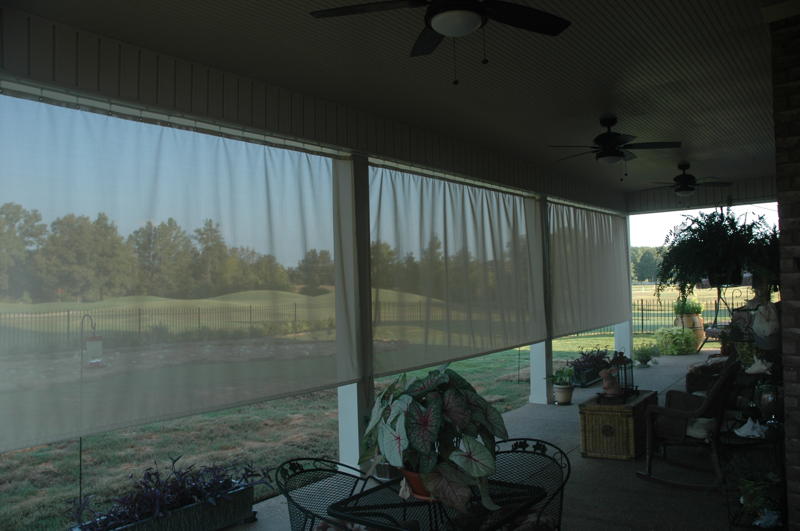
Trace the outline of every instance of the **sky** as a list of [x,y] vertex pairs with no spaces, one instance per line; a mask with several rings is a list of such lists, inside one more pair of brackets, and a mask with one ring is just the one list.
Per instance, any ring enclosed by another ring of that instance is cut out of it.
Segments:
[[[190,234],[209,217],[219,223],[228,247],[247,247],[275,255],[280,263],[295,264],[310,248],[333,250],[333,207],[332,166],[329,158],[71,109],[0,95],[0,203],[15,202],[30,210],[37,209],[46,223],[70,213],[95,218],[100,211],[108,214],[124,237],[151,220],[157,224],[172,217]],[[430,231],[441,232],[438,219],[415,220],[433,206],[419,204],[410,209],[401,207],[406,197],[420,197],[420,183],[396,184],[385,208],[376,205],[372,226],[390,228],[404,217],[405,236],[394,234],[386,240],[408,251],[424,248]],[[669,230],[683,221],[683,214],[697,215],[698,210],[631,216],[631,246],[661,246]],[[497,225],[484,216],[487,210],[497,210],[501,218],[519,218],[520,205],[508,201],[488,206],[487,202],[498,201],[494,193],[467,197],[468,207],[461,213],[453,206],[455,218],[480,226]],[[733,208],[737,215],[764,215],[769,223],[777,225],[777,205],[773,203]],[[460,189],[454,191],[428,183],[428,195],[436,200],[436,206],[460,196]],[[473,247],[482,247],[474,240]]]
[[333,209],[332,164],[329,158],[77,110],[0,95],[0,204],[14,202],[29,210],[38,210],[47,224],[66,214],[83,215],[93,219],[102,211],[113,220],[124,237],[151,220],[155,225],[172,217],[190,234],[208,218],[218,222],[228,247],[246,247],[275,255],[283,264],[294,265],[310,248],[333,250]]
[[[701,212],[710,212],[714,209],[703,209],[701,210],[687,210],[672,212],[636,215],[630,217],[630,243],[631,247],[646,246],[656,247],[663,245],[670,230],[683,222],[685,215],[695,216]],[[731,207],[736,216],[745,216],[747,221],[759,216],[764,216],[766,221],[771,225],[778,225],[777,202]]]

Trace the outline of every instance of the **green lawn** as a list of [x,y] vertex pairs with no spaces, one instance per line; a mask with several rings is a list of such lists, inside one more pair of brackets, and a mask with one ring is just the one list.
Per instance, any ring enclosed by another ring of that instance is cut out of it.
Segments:
[[[337,457],[337,403],[335,390],[329,390],[271,401],[255,405],[105,433],[83,438],[83,493],[96,495],[96,506],[101,506],[122,491],[130,474],[136,475],[155,462],[166,464],[170,456],[183,455],[182,462],[206,464],[246,459],[260,466],[274,466],[291,457],[311,455]],[[188,312],[175,326],[204,329],[196,325],[198,308],[202,319],[216,319],[220,330],[233,330],[234,335],[251,329],[250,306],[271,303],[293,309],[297,305],[298,321],[307,321],[333,308],[333,292],[314,297],[288,292],[249,291],[200,301],[177,301],[152,297],[110,299],[101,302],[77,304],[53,303],[32,305],[0,304],[0,314],[33,311],[41,312],[43,321],[26,322],[22,328],[33,336],[48,338],[46,321],[69,309],[78,316],[87,311],[97,312],[98,326],[125,331],[139,327],[138,315],[133,313],[120,320],[103,320],[103,311],[111,312],[132,306],[151,310],[155,320],[145,322],[147,329],[159,326],[157,317],[166,315],[175,309]],[[61,442],[0,454],[0,529],[63,529],[67,524],[68,501],[78,495],[78,440]],[[529,349],[522,348],[456,362],[451,365],[503,411],[521,406],[528,400],[529,384],[525,377],[529,364]],[[598,347],[614,349],[613,334],[605,333],[567,337],[553,341],[554,358],[561,362],[576,357],[579,349]],[[422,339],[419,323],[390,323],[375,328],[378,341]],[[332,322],[315,329],[274,329],[275,336],[302,341],[308,339],[329,340],[334,338]],[[419,304],[425,301],[419,297],[381,289],[379,297],[385,303]],[[469,344],[469,330],[454,323],[449,340]],[[445,339],[444,331],[431,326],[429,339]],[[653,341],[650,335],[636,335],[635,344]],[[0,360],[12,361],[15,357],[7,350]],[[52,334],[63,334],[64,330],[53,330]],[[77,324],[71,321],[72,335]]]
[[[83,493],[95,495],[95,506],[101,507],[125,488],[130,474],[136,475],[155,462],[166,464],[170,456],[183,456],[181,462],[203,464],[248,460],[260,466],[274,466],[289,458],[310,455],[337,458],[337,401],[335,389],[264,402],[260,404],[120,430],[83,438]],[[78,441],[72,440],[0,454],[0,528],[5,531],[39,529],[64,529],[68,523],[67,513],[69,500],[78,496]],[[495,405],[503,411],[518,407],[527,401],[529,386],[527,381],[516,382],[517,370],[528,367],[528,353],[512,350],[454,363],[452,367],[466,377],[485,395],[497,401]],[[261,497],[269,494],[262,488]]]

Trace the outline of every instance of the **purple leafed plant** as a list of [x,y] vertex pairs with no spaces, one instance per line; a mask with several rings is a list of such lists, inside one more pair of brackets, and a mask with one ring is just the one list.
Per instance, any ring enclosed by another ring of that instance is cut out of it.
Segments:
[[169,466],[163,470],[155,466],[147,468],[140,478],[136,479],[128,492],[115,499],[111,507],[105,512],[94,511],[90,506],[91,496],[85,496],[72,502],[72,517],[81,531],[105,531],[150,518],[164,517],[169,511],[199,502],[215,506],[221,500],[229,499],[230,492],[238,488],[260,484],[271,485],[268,468],[257,470],[250,464],[222,466],[215,465],[196,467],[192,465],[182,468],[177,466],[180,457],[172,458]]

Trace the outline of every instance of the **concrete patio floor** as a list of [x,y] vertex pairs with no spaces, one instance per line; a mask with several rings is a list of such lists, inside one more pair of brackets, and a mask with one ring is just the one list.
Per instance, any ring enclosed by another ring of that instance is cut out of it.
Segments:
[[[581,457],[580,449],[580,434],[578,404],[592,397],[600,388],[599,383],[589,388],[575,390],[573,405],[563,406],[529,404],[503,414],[511,437],[528,437],[544,439],[563,449],[571,461],[572,473],[565,490],[562,526],[563,531],[620,531],[721,530],[728,529],[726,508],[724,496],[718,492],[695,491],[665,486],[636,478],[636,471],[643,469],[643,456],[635,461],[624,461]],[[661,404],[668,389],[683,389],[687,367],[705,360],[710,351],[704,350],[701,354],[676,357],[661,357],[656,367],[635,370],[635,383],[640,389],[657,390]],[[236,531],[273,531],[290,529],[285,498],[276,497],[257,504],[258,518],[256,523],[235,527]],[[710,480],[710,475],[692,473],[694,481]],[[691,473],[679,468],[678,474],[685,476]]]

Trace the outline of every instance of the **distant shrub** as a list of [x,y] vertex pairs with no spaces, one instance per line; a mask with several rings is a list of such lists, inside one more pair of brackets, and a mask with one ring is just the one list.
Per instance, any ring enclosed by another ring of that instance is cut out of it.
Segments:
[[648,344],[639,346],[634,349],[634,360],[640,363],[641,366],[646,367],[651,360],[660,355],[658,348],[655,344]]
[[673,310],[676,315],[693,314],[701,314],[703,310],[702,304],[694,298],[679,299],[673,304]]
[[328,289],[317,286],[311,286],[307,285],[299,289],[299,293],[304,295],[311,296],[316,296],[325,294],[330,292]]
[[656,343],[659,353],[663,355],[678,355],[691,354],[695,352],[696,344],[696,337],[691,329],[678,327],[670,327],[660,329],[655,332]]

